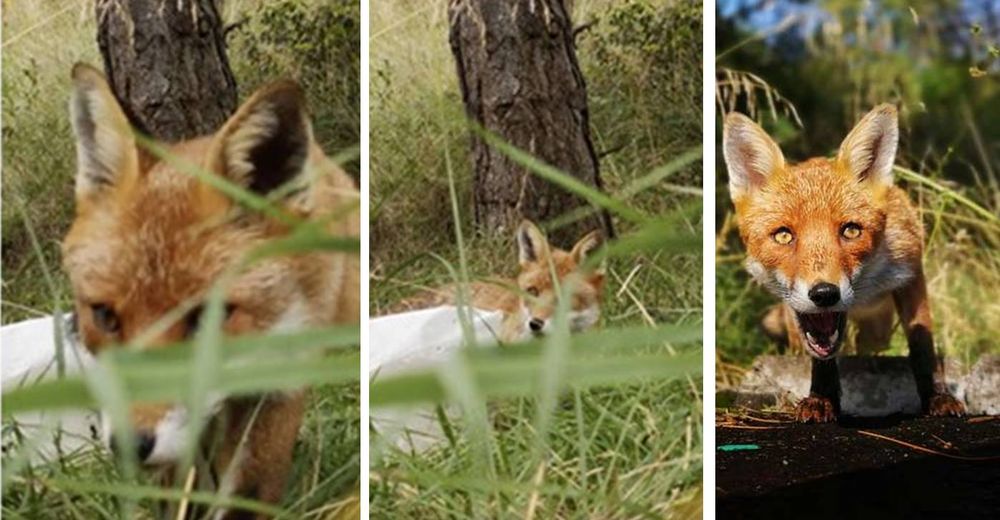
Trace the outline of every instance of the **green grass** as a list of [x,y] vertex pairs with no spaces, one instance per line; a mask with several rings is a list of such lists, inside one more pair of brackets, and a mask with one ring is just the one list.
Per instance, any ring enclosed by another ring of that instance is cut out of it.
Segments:
[[537,518],[571,517],[612,518],[631,516],[663,517],[679,503],[694,499],[701,480],[701,412],[700,387],[694,380],[682,382],[653,381],[566,393],[561,399],[552,417],[541,465],[531,455],[536,436],[533,398],[491,400],[490,412],[494,432],[491,458],[496,461],[498,478],[469,474],[470,443],[466,437],[414,457],[376,444],[374,452],[383,454],[371,476],[371,513],[373,518],[436,518],[465,517],[470,510],[489,511],[488,516],[525,516],[532,499],[538,500]]
[[[280,508],[291,518],[313,518],[322,513],[334,514],[339,508],[349,509],[349,504],[339,503],[350,498],[357,485],[359,462],[360,403],[357,384],[337,386],[328,385],[314,389],[295,451],[290,488]],[[40,518],[71,518],[75,519],[118,518],[120,502],[112,490],[121,490],[127,485],[154,485],[145,474],[134,480],[124,476],[116,462],[97,441],[87,449],[65,455],[58,460],[21,471],[14,475],[6,475],[2,513],[5,518],[35,519]],[[4,421],[5,467],[9,468],[18,448],[18,443],[12,443],[14,423]],[[140,493],[135,518],[154,518],[154,505],[148,493]],[[106,488],[105,492],[93,492],[92,488]],[[90,486],[86,491],[81,491],[78,486]]]
[[[284,518],[325,518],[357,516],[360,434],[357,327],[336,331],[313,330],[279,341],[260,336],[237,341],[228,349],[212,330],[220,309],[219,300],[210,299],[203,329],[190,346],[168,349],[168,355],[122,351],[101,357],[101,368],[85,374],[4,393],[3,516],[13,518],[121,518],[124,510],[129,518],[155,518],[154,498],[166,497],[175,503],[183,495],[179,489],[160,489],[147,475],[115,460],[100,446],[31,466],[23,464],[31,447],[24,444],[10,413],[70,406],[99,407],[121,417],[126,399],[159,398],[199,401],[206,392],[225,388],[242,394],[312,385],[306,416],[295,449],[292,480],[280,508]],[[74,142],[68,119],[69,71],[75,61],[100,64],[91,2],[46,0],[4,8],[3,83],[3,285],[2,320],[5,324],[70,308],[71,292],[60,266],[59,244],[73,217]],[[238,0],[225,3],[224,19],[247,21],[230,35],[229,56],[243,97],[263,83],[284,75],[297,78],[309,94],[317,140],[331,156],[347,158],[346,170],[357,174],[356,154],[332,155],[336,151],[356,149],[358,142],[358,3],[340,2]],[[313,227],[300,224],[288,238],[268,245],[256,257],[320,249],[358,251],[357,241],[318,235]],[[335,337],[345,352],[326,350]],[[289,357],[287,348],[297,348],[306,358]],[[248,194],[235,189],[231,195],[244,201]],[[292,33],[284,29],[290,22],[299,30]],[[52,34],[59,34],[58,45],[53,45]],[[220,500],[212,494],[204,498],[210,502]]]
[[[667,2],[614,2],[576,1],[575,20],[598,22],[578,39],[578,57],[587,80],[593,131],[607,196],[568,183],[563,186],[612,211],[620,240],[609,249],[601,331],[567,338],[559,333],[539,344],[512,347],[493,354],[465,353],[441,371],[374,379],[371,389],[373,414],[382,406],[447,404],[439,420],[450,440],[419,455],[398,449],[373,432],[370,498],[372,518],[508,517],[652,517],[700,515],[701,446],[700,333],[686,337],[683,331],[701,331],[700,182],[700,86],[672,80],[664,71],[672,66],[684,78],[700,78],[700,12],[685,11]],[[371,314],[376,315],[408,295],[453,281],[456,273],[466,272],[471,280],[517,274],[516,247],[511,237],[477,233],[470,218],[471,170],[468,159],[469,134],[447,39],[447,12],[441,3],[386,1],[371,4]],[[569,178],[494,138],[493,147],[525,165],[534,174],[562,183]],[[656,31],[665,20],[687,20],[696,15],[698,31]],[[657,36],[642,40],[643,30]]]

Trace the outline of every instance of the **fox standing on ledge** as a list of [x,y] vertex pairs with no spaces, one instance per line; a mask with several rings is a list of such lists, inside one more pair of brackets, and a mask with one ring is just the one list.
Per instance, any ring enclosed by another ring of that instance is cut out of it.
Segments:
[[922,266],[923,232],[919,215],[902,189],[894,186],[892,169],[899,140],[896,108],[885,103],[868,112],[844,140],[835,159],[814,158],[793,166],[786,163],[779,146],[754,122],[742,114],[730,113],[725,120],[723,150],[729,173],[729,191],[735,207],[740,234],[747,251],[746,268],[755,279],[782,300],[781,321],[793,351],[805,350],[813,357],[810,395],[798,404],[796,415],[801,422],[829,422],[839,416],[839,376],[835,357],[842,342],[847,318],[857,323],[856,345],[865,353],[886,346],[892,333],[894,309],[899,315],[909,348],[909,356],[924,411],[932,415],[963,415],[964,407],[946,388],[942,366],[934,351],[930,308]]

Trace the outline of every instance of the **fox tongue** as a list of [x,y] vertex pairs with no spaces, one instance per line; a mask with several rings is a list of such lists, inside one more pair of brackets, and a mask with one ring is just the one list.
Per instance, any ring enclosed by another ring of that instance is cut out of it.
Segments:
[[808,314],[802,315],[802,320],[806,330],[814,332],[814,335],[821,337],[824,339],[833,335],[837,328],[837,313],[817,313],[815,314]]

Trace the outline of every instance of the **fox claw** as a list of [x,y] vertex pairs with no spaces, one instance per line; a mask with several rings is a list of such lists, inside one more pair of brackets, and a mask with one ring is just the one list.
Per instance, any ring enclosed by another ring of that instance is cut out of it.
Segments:
[[819,423],[833,422],[837,419],[832,401],[828,398],[816,396],[810,396],[801,400],[798,404],[795,413],[796,421],[804,423],[808,423],[812,422]]
[[942,417],[950,416],[959,417],[965,415],[965,407],[958,399],[951,395],[946,393],[939,393],[933,395],[929,401],[928,410],[929,415],[933,416]]

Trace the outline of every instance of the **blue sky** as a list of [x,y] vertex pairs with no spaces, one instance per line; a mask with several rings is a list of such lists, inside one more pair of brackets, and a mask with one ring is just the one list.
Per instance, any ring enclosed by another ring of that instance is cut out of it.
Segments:
[[[790,17],[794,17],[796,22],[794,30],[800,34],[810,34],[826,19],[830,17],[829,13],[818,5],[820,2],[805,3],[788,0],[726,0],[717,0],[717,11],[723,17],[731,17],[741,8],[761,4],[760,8],[748,17],[741,19],[740,23],[751,29],[759,31],[774,27]],[[987,14],[992,14],[996,19],[1000,19],[1000,0],[962,0],[964,15],[968,20],[985,19]],[[983,35],[991,39],[998,39],[1000,35]],[[914,5],[919,13],[919,1],[914,1]],[[871,14],[875,14],[878,9],[870,8]],[[878,1],[872,1],[868,5],[878,5]]]

